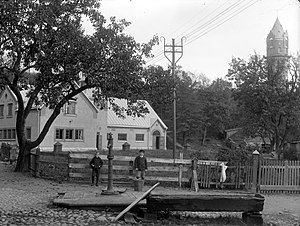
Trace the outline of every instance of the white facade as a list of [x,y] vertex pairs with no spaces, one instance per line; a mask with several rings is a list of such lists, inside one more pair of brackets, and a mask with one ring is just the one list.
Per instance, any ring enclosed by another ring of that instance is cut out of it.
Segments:
[[[102,149],[107,149],[107,133],[112,133],[114,140],[114,149],[122,149],[122,145],[126,142],[129,144],[131,149],[166,149],[166,131],[167,127],[165,125],[147,102],[146,105],[150,113],[145,115],[145,117],[126,117],[125,119],[119,118],[111,109],[99,110],[88,97],[85,93],[80,93],[67,105],[63,108],[61,113],[54,121],[40,146],[41,151],[53,151],[54,144],[58,142],[62,144],[63,151],[78,151]],[[17,102],[16,98],[10,89],[6,88],[0,95],[0,144],[3,142],[12,144],[16,144],[16,132],[15,128],[16,120]],[[52,111],[44,106],[40,106],[32,109],[26,121],[26,134],[28,139],[35,140],[38,136],[52,113]],[[117,104],[126,105],[127,101],[116,99]],[[26,102],[25,93],[22,94]]]

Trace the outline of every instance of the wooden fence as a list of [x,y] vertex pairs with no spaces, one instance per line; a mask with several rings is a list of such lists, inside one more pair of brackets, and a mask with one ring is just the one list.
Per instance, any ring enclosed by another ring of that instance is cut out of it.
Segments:
[[269,159],[261,159],[259,171],[259,187],[261,192],[287,191],[291,191],[300,192],[300,161],[288,161]]
[[[152,158],[148,157],[147,160],[148,162],[147,181],[160,182],[172,182],[178,183],[180,187],[184,183],[189,183],[191,176],[191,169],[192,159],[183,159],[183,158],[172,160],[174,159]],[[93,156],[93,154],[85,153],[69,153],[69,180],[76,180],[89,179],[91,175],[91,171],[90,169],[89,162]],[[136,157],[124,156],[114,156],[113,165],[113,171],[114,179],[121,181],[127,181],[132,179],[136,176],[134,175],[133,162]],[[107,178],[107,155],[99,155],[104,160],[104,164],[101,170],[101,179],[106,180]],[[218,161],[211,161],[199,160],[196,162],[200,165],[203,164],[218,165],[222,162]]]
[[[226,180],[224,184],[225,188],[240,189],[250,189],[254,192],[276,192],[280,191],[289,192],[300,192],[300,161],[293,161],[267,160],[262,158],[256,153],[253,157],[252,161],[245,165],[229,166],[226,171]],[[177,159],[147,158],[148,162],[148,169],[146,177],[148,182],[165,182],[169,184],[176,184],[180,187],[184,184],[186,185],[192,182],[201,188],[213,188],[217,187],[220,177],[220,161],[214,161],[183,159],[181,155],[181,158]],[[30,170],[36,176],[47,178],[52,178],[61,181],[65,180],[72,181],[89,181],[91,176],[91,170],[88,162],[93,158],[93,153],[72,153],[62,152],[58,153],[37,151],[31,153],[30,160]],[[135,177],[133,166],[134,157],[126,156],[114,156],[113,165],[113,171],[114,183],[129,183]],[[100,156],[104,161],[104,165],[101,171],[101,178],[105,183],[107,179],[107,155]],[[196,177],[196,182],[193,181]]]
[[[249,189],[251,188],[252,178],[252,167],[250,164],[245,166],[240,165],[234,166],[228,166],[227,170],[226,171],[226,180],[223,184],[226,188],[239,189]],[[204,188],[214,188],[218,187],[219,182],[220,178],[220,167],[216,165],[208,164],[200,164],[197,171],[198,173],[197,178],[198,176],[199,187]]]

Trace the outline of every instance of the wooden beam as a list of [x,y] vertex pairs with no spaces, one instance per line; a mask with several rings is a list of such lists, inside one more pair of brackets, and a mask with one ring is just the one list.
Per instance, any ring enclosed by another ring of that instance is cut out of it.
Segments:
[[120,213],[118,215],[114,220],[115,221],[119,220],[120,218],[132,208],[139,202],[143,199],[147,197],[150,193],[153,190],[160,184],[158,183],[157,183],[148,190],[144,193],[143,194],[143,195],[138,198],[133,202],[126,208]]
[[243,212],[259,212],[263,210],[264,201],[264,197],[260,195],[241,195],[237,194],[233,195],[159,195],[153,194],[155,195],[150,195],[147,199],[147,208],[151,211],[189,211],[210,211]]

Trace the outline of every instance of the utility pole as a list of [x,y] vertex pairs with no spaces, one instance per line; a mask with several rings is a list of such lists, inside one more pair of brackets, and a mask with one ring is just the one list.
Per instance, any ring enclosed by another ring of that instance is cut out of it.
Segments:
[[[170,45],[166,45],[165,43],[165,39],[163,36],[162,38],[164,42],[164,56],[168,59],[171,64],[172,68],[172,74],[174,81],[174,82],[175,85],[176,78],[175,67],[176,69],[176,63],[180,60],[183,55],[183,42],[184,38],[185,37],[181,38],[181,43],[180,45],[176,45],[175,43],[175,39],[172,39],[172,44]],[[173,93],[173,138],[173,157],[174,161],[176,157],[176,145],[177,141],[176,132],[177,134],[176,125],[176,86],[174,85],[174,86]],[[180,54],[179,55],[178,59],[176,61],[176,53]],[[172,57],[171,60],[168,55],[168,53],[171,53]]]

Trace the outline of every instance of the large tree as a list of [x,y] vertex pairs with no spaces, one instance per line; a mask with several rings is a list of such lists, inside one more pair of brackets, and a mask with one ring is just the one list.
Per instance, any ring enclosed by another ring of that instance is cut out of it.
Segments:
[[[18,104],[16,123],[17,139],[19,147],[19,155],[15,171],[25,171],[28,165],[29,153],[31,149],[38,146],[43,140],[53,122],[61,112],[61,108],[70,100],[84,90],[93,88],[95,102],[114,97],[125,98],[132,100],[128,110],[113,106],[118,113],[141,114],[147,111],[143,104],[133,105],[141,93],[144,82],[141,76],[145,56],[148,56],[151,46],[157,42],[155,38],[146,44],[138,44],[133,37],[124,34],[124,28],[130,24],[124,20],[117,21],[115,18],[111,18],[109,24],[98,11],[100,4],[99,0],[9,0],[11,1],[0,1],[0,87],[8,86],[17,98]],[[26,139],[24,130],[27,118],[33,105],[40,105],[42,104],[53,110],[51,115],[36,140],[30,141]],[[81,24],[83,16],[89,18],[95,29],[94,35],[86,35]],[[28,73],[30,69],[35,72],[33,83],[28,83]],[[28,99],[25,106],[21,92],[25,92]],[[81,78],[86,79],[82,86],[77,86]]]
[[293,135],[300,128],[300,112],[299,57],[293,57],[269,58],[261,57],[257,55],[252,55],[248,61],[237,58],[232,58],[231,66],[227,76],[235,82],[236,88],[234,91],[234,98],[238,101],[241,112],[243,115],[243,119],[245,131],[251,136],[259,135],[263,138],[269,138],[272,146],[278,153],[282,150],[284,143],[289,139],[294,139]]

